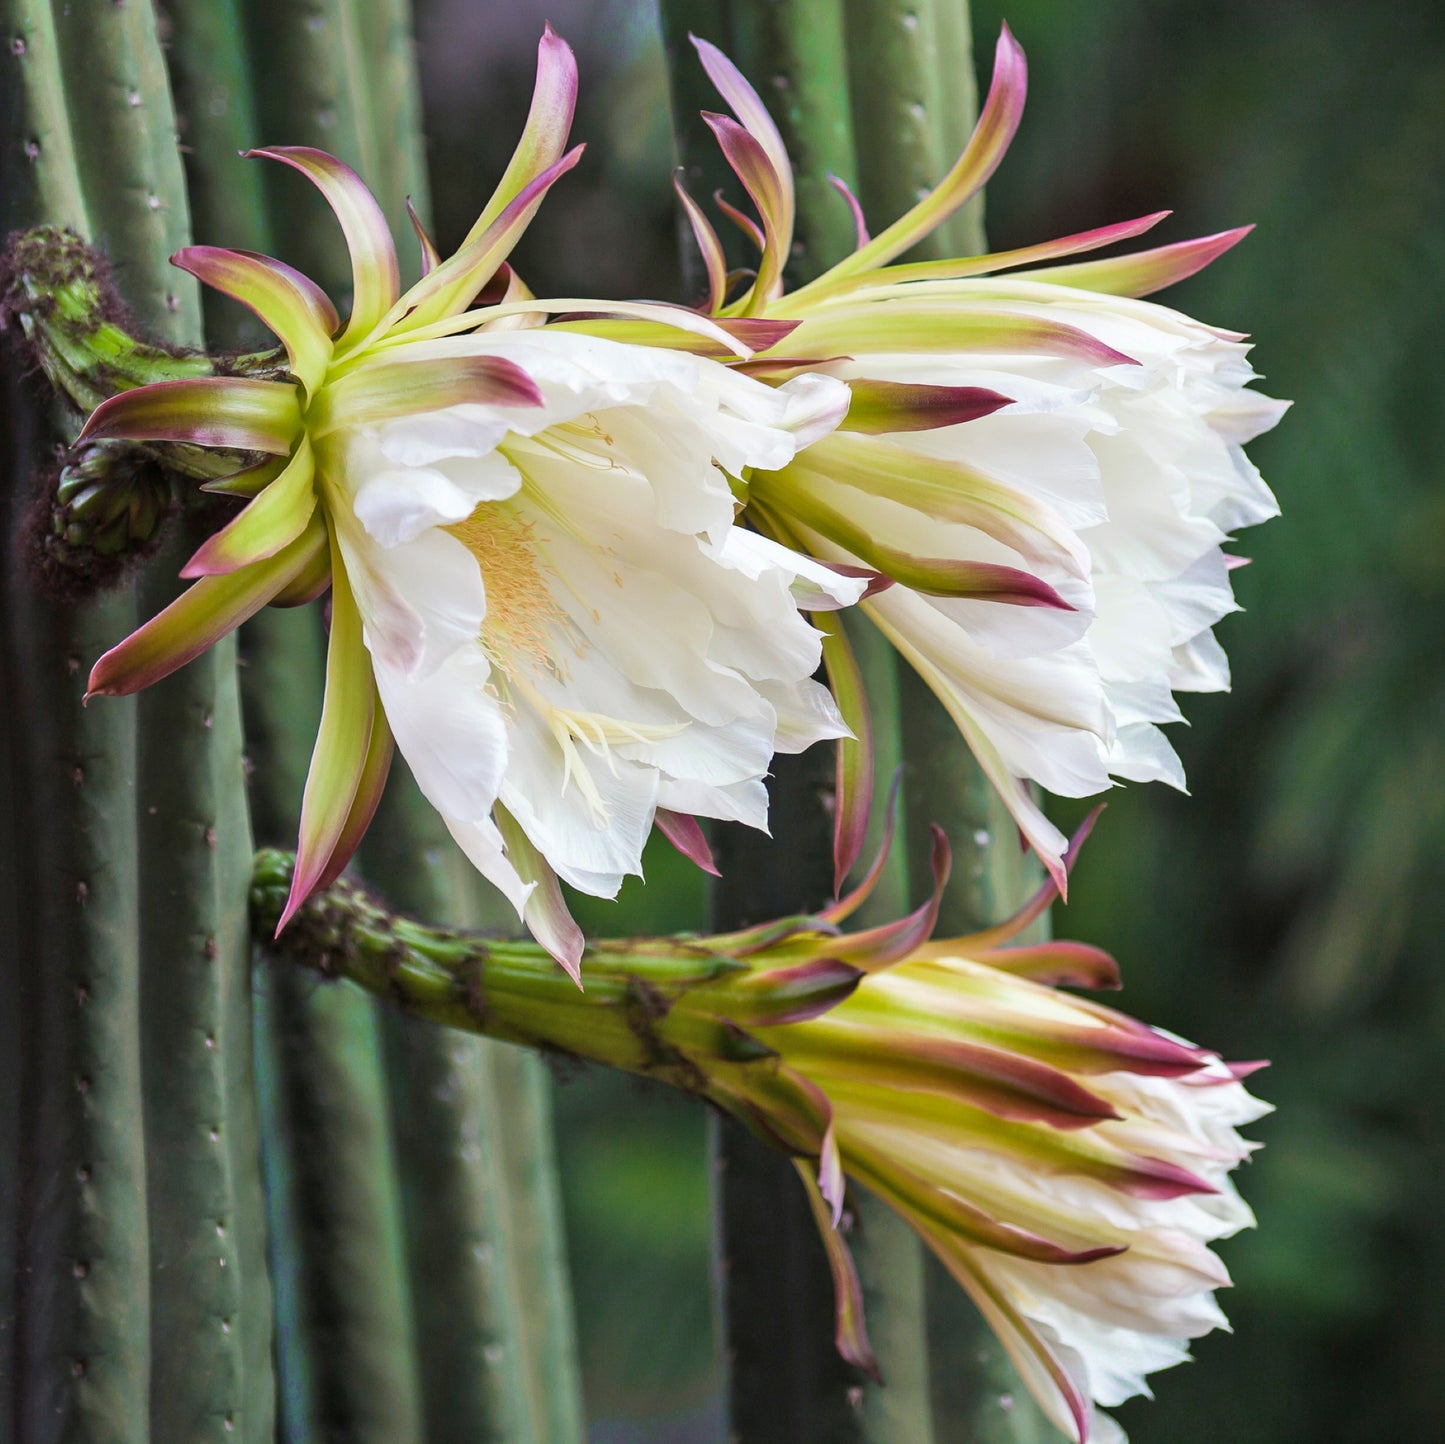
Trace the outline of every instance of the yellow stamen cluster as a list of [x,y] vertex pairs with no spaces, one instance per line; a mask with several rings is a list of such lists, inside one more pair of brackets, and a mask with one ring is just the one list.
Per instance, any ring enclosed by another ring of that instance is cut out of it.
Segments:
[[530,661],[543,668],[553,666],[560,630],[566,627],[566,614],[554,598],[546,582],[546,566],[533,539],[534,523],[515,515],[495,503],[481,503],[467,519],[446,527],[475,557],[482,575],[486,594],[486,615],[481,642],[492,661],[510,672],[520,662]]

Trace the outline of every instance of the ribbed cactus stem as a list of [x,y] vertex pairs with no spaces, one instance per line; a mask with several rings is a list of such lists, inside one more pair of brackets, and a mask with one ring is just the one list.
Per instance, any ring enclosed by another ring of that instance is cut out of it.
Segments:
[[[7,576],[5,672],[12,679],[10,705],[28,720],[12,754],[14,805],[6,820],[17,842],[20,928],[6,957],[6,1011],[24,1020],[19,1086],[8,1103],[19,1115],[18,1210],[13,1307],[15,1353],[10,1404],[19,1438],[38,1441],[83,1440],[95,1444],[140,1444],[149,1438],[150,1295],[139,1028],[140,985],[135,824],[131,792],[135,739],[135,706],[81,710],[85,658],[117,640],[134,616],[130,603],[107,599],[69,615],[35,597],[28,578],[11,567]],[[39,447],[22,425],[6,429],[9,485],[22,483]]]
[[[517,1182],[505,1152],[505,1116],[516,1104],[496,1086],[489,1046],[477,1039],[442,1032],[421,1022],[386,1014],[382,1027],[404,1210],[406,1243],[429,1444],[509,1444],[513,1439],[551,1438],[541,1427],[548,1411],[533,1399],[520,1281],[516,1274],[513,1189]],[[488,922],[474,902],[477,880],[403,766],[397,764],[361,859],[362,868],[392,899],[424,916],[463,924]]]
[[[240,164],[237,153],[276,139],[260,134],[241,0],[170,0],[166,8],[170,19],[169,72],[177,109],[196,236],[202,242],[269,253],[272,247],[270,219],[265,206],[264,168],[258,164]],[[206,340],[211,349],[274,345],[274,340],[245,308],[208,289],[203,292]]]
[[[150,1436],[263,1439],[271,1430],[270,1310],[259,1216],[259,1166],[250,1063],[249,946],[244,905],[249,839],[242,788],[240,725],[232,646],[224,645],[141,698],[135,763],[138,816],[142,1113],[130,1126],[144,1129],[150,1240]],[[150,5],[119,7],[91,0],[67,6],[58,24],[66,81],[75,95],[85,94],[85,126],[76,128],[76,149],[92,216],[141,322],[170,343],[200,343],[198,295],[192,282],[169,266],[169,253],[189,239],[187,200],[161,46]],[[147,611],[156,611],[175,595],[184,542],[152,567],[140,590]]]
[[[849,76],[854,100],[859,166],[859,199],[872,226],[881,230],[939,180],[967,141],[975,116],[968,0],[848,0]],[[915,892],[927,876],[924,823],[941,825],[954,847],[954,867],[937,923],[943,935],[957,935],[993,923],[1010,912],[1033,885],[1035,866],[1020,850],[1007,810],[962,743],[954,723],[914,671],[899,667],[905,835]],[[931,1255],[923,1261],[928,1279],[928,1374],[937,1444],[1018,1444],[1053,1435],[1019,1381],[992,1333]],[[981,195],[914,250],[916,258],[973,253],[983,250]]]
[[188,205],[176,147],[176,125],[153,8],[142,0],[118,6],[107,0],[72,0],[56,9],[56,25],[67,83],[74,88],[73,118],[76,155],[95,230],[94,238],[112,259],[120,286],[139,316],[158,338],[193,345],[200,337],[199,288],[193,279],[169,265],[169,256],[189,239]]
[[[409,1292],[403,1266],[401,1209],[374,1006],[367,999],[335,991],[319,992],[300,976],[266,967],[256,974],[257,1042],[274,1281],[282,1427],[289,1444],[315,1444],[335,1437],[370,1444],[407,1444],[423,1437],[414,1359]],[[319,716],[324,641],[316,613],[308,609],[263,612],[247,625],[242,674],[253,811],[258,837],[295,837],[298,804]]]
[[[4,1012],[26,1024],[16,1030],[8,1073],[6,1254],[7,1316],[17,1323],[5,1332],[3,1436],[43,1441],[65,1438],[138,1443],[146,1437],[149,1310],[144,1158],[140,1130],[139,992],[134,816],[128,792],[135,737],[134,705],[85,712],[79,707],[85,657],[121,636],[135,615],[129,600],[111,599],[69,612],[39,599],[13,545],[4,550],[3,669],[11,688],[9,711],[27,720],[11,734],[5,811],[15,930],[3,957]],[[0,26],[8,40],[0,65],[6,102],[0,168],[0,230],[47,221],[88,228],[88,212],[76,169],[54,20],[48,6],[31,0],[4,0]],[[4,447],[6,536],[12,536],[51,441],[17,379],[13,352],[6,360]]]

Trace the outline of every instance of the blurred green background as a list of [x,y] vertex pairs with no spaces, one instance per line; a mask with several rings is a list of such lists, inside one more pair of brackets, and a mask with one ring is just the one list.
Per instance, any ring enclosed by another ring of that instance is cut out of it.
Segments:
[[[1256,1089],[1280,1109],[1252,1131],[1268,1145],[1240,1179],[1262,1225],[1223,1249],[1238,1286],[1225,1301],[1236,1335],[1203,1341],[1196,1365],[1157,1376],[1157,1398],[1119,1411],[1134,1444],[1434,1443],[1445,1427],[1445,969],[1439,906],[1445,881],[1445,501],[1445,409],[1438,397],[1445,277],[1445,5],[1425,0],[1379,8],[1325,0],[1013,0],[974,7],[981,55],[1006,18],[1030,55],[1032,96],[1022,131],[988,195],[990,238],[1000,249],[1172,206],[1163,240],[1258,222],[1246,244],[1163,299],[1208,321],[1252,332],[1266,391],[1297,401],[1281,427],[1252,448],[1286,515],[1243,540],[1254,564],[1235,576],[1244,614],[1219,628],[1236,676],[1232,695],[1188,699],[1189,729],[1173,729],[1194,793],[1186,799],[1159,787],[1118,790],[1078,869],[1074,900],[1055,929],[1110,947],[1124,965],[1126,1009],[1240,1058],[1272,1058]],[[533,48],[544,16],[578,49],[584,88],[575,136],[592,147],[532,228],[519,264],[539,293],[682,296],[663,72],[655,13],[648,0],[419,0],[418,19],[438,228],[444,251],[462,235],[503,166],[527,108]],[[585,1074],[560,1090],[570,1236],[594,1444],[716,1444],[722,1437],[708,1271],[706,1150],[701,1110],[626,1082]],[[684,926],[698,916],[700,882],[659,854],[622,915],[606,909],[583,918],[598,931]]]

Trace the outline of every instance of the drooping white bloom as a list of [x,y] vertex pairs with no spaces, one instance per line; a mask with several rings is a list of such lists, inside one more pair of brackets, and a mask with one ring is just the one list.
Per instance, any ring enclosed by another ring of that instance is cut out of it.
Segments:
[[[867,565],[896,583],[863,605],[944,703],[1025,834],[1062,887],[1064,839],[1031,796],[1031,782],[1063,795],[1092,796],[1116,778],[1184,783],[1181,765],[1158,726],[1180,717],[1173,693],[1226,687],[1227,665],[1210,627],[1234,606],[1222,547],[1233,530],[1275,514],[1275,502],[1241,447],[1277,421],[1285,406],[1245,389],[1252,377],[1242,339],[1140,298],[1200,269],[1245,235],[1244,229],[1099,261],[1059,261],[1143,234],[1166,213],[997,254],[898,263],[900,257],[976,193],[1001,161],[1022,114],[1027,79],[1023,53],[1005,27],[998,44],[993,83],[970,142],[941,184],[871,239],[857,204],[858,248],[820,276],[790,292],[783,283],[794,219],[793,180],[784,142],[756,91],[718,49],[697,41],[703,65],[737,118],[707,116],[726,158],[759,210],[761,258],[753,282],[735,296],[716,237],[698,206],[682,197],[709,269],[711,314],[791,326],[777,347],[748,363],[752,373],[785,381],[807,366],[849,381],[854,397],[845,422],[781,471],[749,478],[755,524],[819,557]],[[846,871],[861,841],[864,805],[844,787],[839,809],[839,869]],[[832,643],[847,673],[846,640]]]
[[[749,1027],[776,1054],[750,1091],[745,1069],[721,1091],[726,1106],[762,1119],[801,1156],[838,1290],[839,1345],[854,1362],[871,1367],[858,1286],[838,1226],[847,1178],[865,1185],[914,1229],[978,1306],[1048,1417],[1074,1444],[1119,1444],[1124,1434],[1103,1410],[1148,1390],[1147,1375],[1187,1359],[1190,1341],[1228,1324],[1213,1295],[1231,1279],[1210,1245],[1254,1224],[1230,1176],[1255,1148],[1237,1131],[1270,1111],[1240,1081],[1261,1064],[1227,1065],[1217,1054],[1058,987],[1118,987],[1115,961],[1095,948],[1067,941],[1018,946],[1016,940],[1057,891],[1051,879],[1012,919],[971,937],[919,941],[933,919],[927,908],[902,921],[853,935],[790,933],[782,969],[794,1015],[782,1024]],[[866,889],[826,911],[829,924],[844,916]],[[749,952],[750,967],[767,969],[767,952]],[[864,972],[849,991],[845,974],[849,963]],[[829,1005],[803,1006],[808,986]],[[751,980],[754,1000],[766,987],[767,973]],[[706,990],[688,1004],[706,1007]]]
[[[837,433],[755,489],[762,498],[807,491],[796,532],[820,556],[857,561],[821,509],[846,514],[866,532],[874,565],[887,547],[940,566],[973,562],[1020,569],[1046,582],[1067,606],[1020,606],[896,586],[864,604],[946,704],[1042,857],[1056,868],[1065,841],[1028,795],[1027,778],[1063,796],[1093,796],[1117,778],[1184,785],[1183,768],[1158,725],[1181,719],[1173,693],[1227,689],[1229,667],[1210,628],[1235,607],[1224,546],[1233,531],[1275,515],[1277,505],[1242,446],[1275,423],[1285,406],[1244,388],[1253,377],[1242,341],[1156,304],[1041,283],[953,282],[953,300],[989,309],[1002,332],[985,353],[871,353],[823,367],[842,378],[998,396],[997,408],[957,424],[871,435]],[[1119,357],[1040,353],[1006,340],[1010,320],[1065,328]],[[806,354],[809,326],[805,321],[789,344]],[[818,507],[819,530],[809,524],[808,504]],[[871,302],[883,322],[890,305]]]

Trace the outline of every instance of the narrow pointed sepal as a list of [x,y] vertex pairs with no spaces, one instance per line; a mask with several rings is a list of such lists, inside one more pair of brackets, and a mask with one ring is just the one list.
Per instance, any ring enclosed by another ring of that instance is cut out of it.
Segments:
[[86,695],[127,695],[155,683],[190,661],[253,615],[312,565],[326,547],[325,527],[314,519],[303,534],[274,556],[239,572],[202,578],[156,616],[100,658],[91,671]]
[[868,244],[871,238],[866,219],[861,203],[846,182],[839,177],[830,173],[827,177],[828,181],[843,199],[849,208],[855,226],[855,247],[860,249]]
[[518,365],[500,356],[465,355],[413,360],[387,360],[384,352],[381,358],[354,371],[328,386],[308,419],[314,435],[322,436],[340,428],[367,425],[394,418],[465,404],[524,407],[541,406],[543,399],[534,382]]
[[978,951],[978,959],[1003,972],[1048,986],[1063,986],[1093,990],[1118,990],[1122,985],[1118,963],[1109,953],[1090,945],[1059,940],[1032,946],[1015,946]]
[[[1012,270],[1098,249],[1144,234],[1173,213],[1164,210],[1133,219],[1006,251],[971,256],[892,265],[878,271],[840,280],[836,285],[819,286],[812,294],[815,301],[840,291],[932,281],[954,280]],[[1045,277],[1043,272],[1033,272],[1021,278],[1027,280]]]
[[827,948],[830,955],[868,972],[884,969],[917,951],[930,936],[936,923],[945,885],[951,870],[951,850],[946,836],[937,825],[930,825],[932,840],[931,862],[934,886],[929,899],[912,913],[897,921],[843,936]]
[[287,351],[292,371],[309,397],[322,383],[331,357],[331,337],[340,325],[336,310],[324,292],[305,275],[282,262],[254,252],[193,245],[172,255],[172,262],[207,285],[247,306],[281,341]]
[[522,880],[531,890],[523,907],[523,920],[535,938],[582,990],[581,963],[586,941],[568,908],[556,873],[510,812],[498,802],[494,809],[495,822],[505,844],[506,856]]
[[851,996],[865,975],[862,969],[836,958],[820,957],[787,967],[756,970],[729,981],[726,987],[729,1018],[745,1027],[770,1027],[801,1022],[824,1015]]
[[469,237],[452,256],[428,271],[382,319],[380,328],[408,333],[465,311],[510,255],[551,186],[578,163],[585,148],[579,145],[537,174],[508,203],[485,228]]
[[826,613],[814,615],[814,625],[822,634],[822,654],[830,689],[851,736],[840,738],[836,746],[834,822],[834,892],[841,895],[843,884],[860,857],[869,824],[875,777],[872,720],[863,677],[840,617]]
[[885,809],[883,834],[875,855],[865,875],[848,894],[841,894],[841,885],[837,889],[840,895],[834,902],[819,910],[818,919],[831,926],[836,926],[858,910],[873,892],[882,876],[892,847],[897,821],[897,806],[901,785],[903,766],[900,762],[891,780]]
[[714,314],[721,310],[726,302],[727,282],[727,267],[721,240],[702,209],[687,191],[683,181],[683,168],[679,167],[673,173],[673,186],[686,215],[703,258],[709,286],[706,309],[709,314]]
[[929,948],[961,950],[970,957],[988,949],[999,948],[1010,942],[1047,911],[1056,898],[1063,897],[1068,874],[1107,804],[1101,803],[1091,809],[1074,833],[1060,860],[1059,876],[1050,875],[1019,908],[1005,920],[991,927],[949,942],[938,940],[929,944]]
[[409,196],[406,201],[406,211],[421,252],[422,275],[426,275],[440,263],[440,255],[412,202]]
[[210,377],[158,383],[116,394],[96,408],[80,433],[79,441],[120,440],[193,443],[200,446],[252,450],[277,455],[289,455],[302,424],[297,387],[288,384],[251,379]]
[[394,737],[377,695],[374,699],[371,734],[352,805],[325,870],[315,886],[319,889],[329,886],[343,872],[358,848],[379,806],[390,771],[395,749]]
[[663,808],[657,808],[654,819],[656,828],[676,850],[704,872],[716,877],[721,875],[717,867],[707,838],[696,817]]
[[180,572],[186,578],[226,574],[276,554],[303,532],[318,504],[314,487],[314,463],[310,437],[303,432],[296,452],[284,470],[264,487],[234,519],[204,542]]
[[744,186],[762,218],[762,256],[754,285],[744,307],[745,314],[757,310],[781,293],[783,268],[787,258],[783,251],[789,239],[786,229],[791,199],[790,185],[779,174],[764,148],[750,132],[729,117],[704,111],[702,118],[713,132],[727,162]]
[[1199,272],[1238,243],[1253,230],[1252,224],[1219,233],[1122,256],[1049,268],[1030,273],[1031,279],[1119,296],[1142,297],[1163,289]]
[[343,231],[351,259],[353,291],[352,313],[338,345],[342,349],[366,336],[397,299],[400,288],[399,267],[393,239],[379,203],[356,172],[328,153],[311,147],[268,147],[245,152],[246,157],[274,159],[300,172],[317,187],[333,211]]
[[547,23],[538,46],[536,78],[527,121],[498,187],[464,241],[464,245],[480,236],[531,182],[562,158],[572,124],[578,91],[578,77],[575,57],[570,47]]
[[290,892],[276,930],[278,935],[326,875],[337,847],[345,834],[368,762],[374,719],[378,711],[375,683],[361,620],[334,537],[330,540],[332,579],[331,623],[322,714],[303,796],[297,854]]
[[988,416],[1012,403],[1012,398],[985,387],[910,384],[864,379],[850,381],[851,402],[841,429],[873,434],[921,431],[956,425]]
[[832,1217],[829,1208],[809,1165],[795,1158],[794,1165],[802,1181],[826,1254],[835,1289],[835,1344],[841,1356],[879,1384],[883,1382],[876,1357],[867,1334],[861,1285],[851,1254]]
[[266,457],[260,462],[224,477],[200,484],[199,490],[206,493],[251,499],[258,495],[290,465],[290,456],[272,455]]

